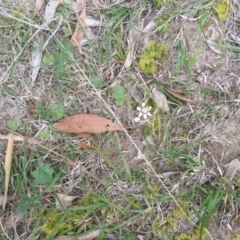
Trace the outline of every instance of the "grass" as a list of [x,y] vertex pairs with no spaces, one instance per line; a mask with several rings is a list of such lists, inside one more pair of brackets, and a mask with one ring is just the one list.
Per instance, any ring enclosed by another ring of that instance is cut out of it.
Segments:
[[[238,239],[239,175],[235,175],[234,181],[230,183],[221,175],[225,170],[225,165],[239,154],[239,142],[240,136],[237,130],[239,123],[233,116],[239,113],[239,102],[233,102],[239,95],[237,76],[238,68],[238,60],[217,54],[207,47],[206,40],[215,38],[221,32],[216,42],[217,46],[239,54],[239,44],[227,35],[229,29],[235,34],[233,26],[237,25],[235,14],[240,7],[231,2],[231,10],[226,21],[220,20],[213,10],[218,1],[171,1],[167,3],[159,1],[141,0],[132,3],[117,1],[111,5],[96,3],[94,7],[87,5],[87,15],[101,21],[101,26],[89,26],[95,38],[88,36],[85,43],[80,50],[72,47],[69,41],[75,20],[67,5],[60,6],[57,11],[56,18],[45,31],[37,26],[42,20],[41,14],[31,20],[32,6],[26,8],[12,4],[0,7],[1,28],[0,91],[0,133],[6,135],[12,131],[30,138],[23,143],[15,143],[9,190],[9,200],[5,212],[1,212],[0,239],[56,239],[64,235],[77,238],[99,229],[97,239],[165,239],[169,240],[206,239],[226,239],[226,231],[230,239]],[[114,132],[92,136],[95,142],[97,151],[79,148],[77,144],[79,137],[68,134],[54,132],[51,126],[55,121],[78,113],[91,113],[113,119],[129,130],[124,133]],[[149,137],[149,132],[133,120],[137,115],[136,107],[152,98],[151,84],[155,84],[157,89],[166,95],[171,111],[169,115],[160,110],[161,128]],[[168,52],[167,59],[158,63],[154,71],[147,72],[139,68],[139,60],[151,39],[167,46]],[[36,36],[44,32],[45,39],[50,39],[44,52],[40,71],[34,83],[30,80],[31,71],[29,60]],[[168,93],[163,86],[170,89],[180,90],[180,94],[192,99],[195,103],[186,103]],[[129,81],[132,81],[143,98],[138,103],[127,88]],[[129,51],[129,44],[134,44],[133,61],[130,67],[126,69],[124,63]],[[0,161],[3,167],[7,143],[5,140],[0,140]],[[156,23],[146,34],[142,30],[152,20]],[[75,199],[61,202],[59,193]],[[4,181],[0,181],[0,197],[3,193]],[[117,153],[113,156],[104,154],[104,150]],[[134,39],[130,39],[129,33],[137,34]],[[9,220],[14,217],[20,218],[13,223]],[[0,171],[0,175],[4,177],[4,167]],[[59,23],[58,16],[63,16]]]

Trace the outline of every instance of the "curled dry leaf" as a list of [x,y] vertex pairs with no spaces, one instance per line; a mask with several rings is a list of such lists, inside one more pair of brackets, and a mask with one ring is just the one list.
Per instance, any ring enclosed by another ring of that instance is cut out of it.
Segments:
[[16,225],[24,216],[24,214],[22,213],[17,214],[13,213],[12,214],[8,216],[5,222],[4,227],[6,229],[12,228],[16,226]]
[[[82,236],[76,238],[76,240],[92,240],[97,238],[100,233],[100,230],[95,230],[93,231],[88,233]],[[74,238],[71,236],[61,236],[55,239],[56,240],[70,240]]]
[[232,180],[236,174],[238,170],[239,172],[240,168],[240,161],[239,159],[236,159],[232,160],[229,164],[227,169],[224,175],[224,177],[228,179],[229,181],[233,181]]
[[154,87],[152,91],[153,97],[158,107],[168,114],[170,113],[170,111],[167,99],[165,95],[161,92],[155,88]]
[[96,115],[90,114],[77,114],[61,120],[53,124],[53,126],[56,130],[69,133],[76,133],[74,134],[83,133],[102,133],[108,131],[124,131],[124,130],[120,125],[116,124],[109,120],[105,118]]
[[77,46],[82,38],[84,34],[84,29],[83,29],[86,25],[86,7],[84,7],[81,14],[78,19],[75,29],[75,30],[71,39],[72,40],[70,40],[73,46]]
[[68,196],[64,194],[58,193],[57,194],[58,198],[56,198],[56,207],[57,209],[61,209],[63,207],[67,207],[72,205],[72,201],[78,197],[76,196]]
[[50,22],[52,18],[54,18],[55,13],[57,8],[60,3],[60,1],[58,0],[50,0],[47,4],[45,9],[44,16],[43,15],[44,22]]

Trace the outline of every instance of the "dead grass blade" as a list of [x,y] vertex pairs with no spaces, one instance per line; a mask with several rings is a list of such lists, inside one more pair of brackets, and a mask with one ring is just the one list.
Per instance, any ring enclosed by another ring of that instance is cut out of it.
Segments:
[[31,77],[32,83],[34,83],[37,77],[38,73],[39,72],[42,58],[43,50],[41,46],[43,42],[43,36],[41,33],[35,40],[33,44],[34,49],[33,50],[31,54],[31,56],[30,63],[32,68],[31,71]]
[[[24,141],[24,137],[22,136],[20,136],[14,135],[13,139],[14,141],[18,141],[23,142]],[[8,140],[9,139],[9,135],[5,136],[6,135],[1,135],[0,133],[0,140]]]
[[80,16],[79,17],[76,25],[75,30],[70,41],[71,42],[73,46],[78,46],[81,39],[83,38],[84,32],[83,28],[86,26],[86,7],[84,7]]
[[10,175],[11,171],[12,157],[13,150],[14,134],[12,133],[10,133],[8,137],[8,142],[6,154],[5,163],[5,184],[4,197],[2,207],[2,208],[4,212],[6,205],[7,201],[8,185],[9,187]]
[[[92,150],[98,152],[100,151],[95,147],[90,145],[83,142],[78,142],[79,147]],[[116,153],[108,151],[102,151],[100,152],[106,155],[111,156],[116,155]]]
[[185,97],[179,93],[175,90],[172,90],[165,88],[165,90],[175,97],[182,101],[189,102],[189,103],[193,103],[194,101],[190,99]]
[[228,167],[224,175],[224,177],[230,181],[232,181],[232,180],[236,174],[240,169],[240,161],[239,159],[235,159],[230,162]]

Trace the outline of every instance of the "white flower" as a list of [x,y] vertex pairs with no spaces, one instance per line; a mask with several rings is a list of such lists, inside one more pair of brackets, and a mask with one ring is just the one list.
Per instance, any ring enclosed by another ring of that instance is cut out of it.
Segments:
[[136,122],[139,122],[140,124],[148,122],[147,119],[149,116],[153,116],[152,115],[150,112],[151,108],[152,108],[151,106],[147,106],[146,108],[145,104],[146,106],[146,103],[142,103],[141,107],[137,107],[137,109],[139,113],[138,112],[138,117],[134,118],[135,123]]

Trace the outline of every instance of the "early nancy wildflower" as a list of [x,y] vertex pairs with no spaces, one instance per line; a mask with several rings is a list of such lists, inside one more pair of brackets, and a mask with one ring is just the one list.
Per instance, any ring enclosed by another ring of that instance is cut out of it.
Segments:
[[137,122],[140,122],[138,123],[143,124],[148,123],[147,117],[148,118],[149,116],[153,116],[152,115],[150,112],[150,111],[152,107],[150,106],[146,106],[145,107],[146,103],[142,103],[141,107],[137,107],[138,115],[139,116],[134,119],[136,123]]

